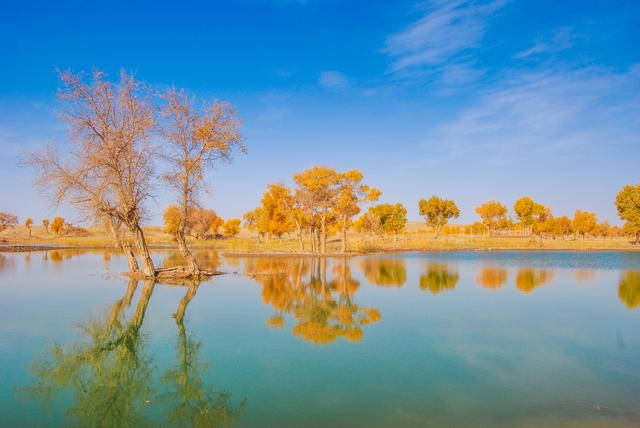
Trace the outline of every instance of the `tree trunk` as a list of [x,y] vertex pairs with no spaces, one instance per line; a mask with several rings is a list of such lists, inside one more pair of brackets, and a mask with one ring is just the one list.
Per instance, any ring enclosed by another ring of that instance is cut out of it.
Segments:
[[299,247],[301,252],[304,252],[304,244],[302,236],[302,229],[299,221],[297,220],[295,221],[296,225],[297,232],[299,243]]
[[311,249],[311,252],[314,253],[316,252],[315,231],[313,226],[309,226],[309,233]]
[[155,286],[155,280],[145,280],[138,303],[135,310],[131,325],[136,333],[142,325],[147,308],[152,294]]
[[345,253],[347,252],[347,224],[346,220],[343,220],[342,233],[342,252]]
[[321,231],[320,229],[316,229],[315,231],[314,238],[316,241],[316,251],[317,253],[321,253]]
[[138,248],[138,252],[142,262],[143,267],[143,271],[146,277],[151,278],[155,278],[155,270],[153,262],[150,256],[149,250],[146,241],[143,230],[137,222],[132,225],[132,232],[135,234],[136,244]]
[[436,226],[435,227],[435,232],[434,239],[438,239],[439,236],[442,230],[442,226],[438,225]]
[[189,303],[195,295],[199,287],[199,283],[194,283],[189,285],[187,291],[179,303],[177,311],[175,315],[176,323],[182,324],[185,315],[186,309]]
[[120,236],[111,216],[106,216],[105,220],[113,239],[115,246],[121,248],[127,258],[128,267],[130,273],[137,272],[139,268],[137,261],[134,255],[129,242],[123,240]]
[[186,241],[185,235],[183,230],[179,230],[176,235],[176,238],[178,245],[179,250],[181,254],[185,259],[187,263],[188,268],[191,273],[196,276],[200,274],[200,271],[196,261],[193,255],[187,246]]
[[188,179],[189,175],[185,174],[182,185],[182,201],[180,221],[178,230],[176,236],[179,250],[181,254],[187,262],[188,268],[192,275],[199,275],[200,271],[196,261],[193,255],[187,247],[185,235],[186,231],[188,215],[189,215],[189,196],[190,188]]
[[323,291],[326,291],[327,267],[327,261],[326,257],[322,257],[320,261],[321,275],[321,282]]
[[321,253],[324,254],[326,253],[326,212],[323,212],[322,216],[321,229],[321,240],[320,245]]
[[121,247],[127,258],[128,267],[130,272],[138,272],[139,268],[137,261],[131,247],[130,243],[126,241],[122,241]]

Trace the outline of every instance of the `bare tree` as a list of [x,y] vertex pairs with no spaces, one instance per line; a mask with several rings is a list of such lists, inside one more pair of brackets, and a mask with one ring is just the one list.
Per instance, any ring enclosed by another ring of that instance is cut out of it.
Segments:
[[[69,127],[68,151],[63,162],[53,147],[31,154],[25,162],[38,170],[37,183],[46,191],[51,192],[55,202],[59,203],[65,200],[79,207],[90,217],[97,221],[105,221],[116,228],[121,222],[133,234],[145,276],[153,278],[156,274],[141,225],[145,202],[150,198],[154,156],[148,137],[155,124],[154,109],[139,84],[127,73],[121,72],[119,81],[115,84],[105,80],[103,72],[94,71],[90,81],[86,82],[81,74],[66,71],[59,73],[62,85],[58,95],[65,106],[61,118]],[[138,265],[128,251],[130,269]],[[122,248],[127,252],[127,243],[122,243]]]
[[233,149],[238,148],[242,153],[246,151],[240,131],[241,121],[233,107],[229,103],[212,102],[202,109],[198,109],[194,104],[194,100],[183,91],[171,89],[161,96],[166,102],[163,114],[162,133],[168,144],[164,155],[169,165],[169,171],[165,176],[166,181],[177,190],[179,197],[180,221],[176,236],[180,252],[186,260],[190,274],[198,277],[201,272],[194,257],[187,246],[185,237],[188,220],[193,210],[199,207],[199,197],[202,190],[206,190],[204,178],[207,171],[217,163],[230,161]]

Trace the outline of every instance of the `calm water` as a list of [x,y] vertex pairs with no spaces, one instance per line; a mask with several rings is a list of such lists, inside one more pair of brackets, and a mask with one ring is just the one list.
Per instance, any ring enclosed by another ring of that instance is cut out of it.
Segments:
[[[468,427],[489,426],[519,427],[550,426],[601,427],[640,426],[640,253],[502,252],[463,252],[320,259],[284,257],[260,258],[224,258],[211,251],[197,254],[203,264],[230,273],[199,284],[167,284],[130,281],[118,274],[126,269],[126,260],[120,255],[100,252],[54,251],[28,254],[0,254],[0,426],[110,425],[255,426],[379,427],[400,426]],[[175,254],[155,253],[154,260],[167,266],[181,262]]]

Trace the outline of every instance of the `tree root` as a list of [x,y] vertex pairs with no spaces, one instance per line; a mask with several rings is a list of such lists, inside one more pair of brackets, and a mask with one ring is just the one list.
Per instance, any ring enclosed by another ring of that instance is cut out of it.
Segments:
[[226,272],[203,270],[196,272],[191,271],[187,266],[179,266],[175,267],[158,269],[155,270],[155,277],[146,276],[144,272],[139,270],[134,272],[128,272],[123,274],[134,279],[154,279],[162,281],[167,280],[187,279],[198,280],[204,280],[214,276],[223,274]]

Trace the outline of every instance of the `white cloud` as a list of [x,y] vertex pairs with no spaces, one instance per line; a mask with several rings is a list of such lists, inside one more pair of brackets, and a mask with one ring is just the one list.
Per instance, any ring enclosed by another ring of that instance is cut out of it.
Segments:
[[605,144],[618,147],[640,143],[640,100],[636,96],[640,87],[640,65],[636,65],[625,72],[620,73],[596,68],[576,69],[555,69],[537,72],[516,72],[484,91],[478,100],[460,111],[456,117],[434,129],[427,138],[426,144],[435,151],[435,157],[511,160],[518,157],[529,156],[534,151],[541,153],[557,153],[584,146],[595,147]]
[[326,71],[319,74],[319,84],[323,87],[327,89],[343,89],[348,85],[348,81],[346,77],[341,73],[337,71]]
[[545,36],[537,38],[531,47],[514,55],[514,58],[519,59],[525,58],[539,54],[556,52],[564,50],[572,47],[574,43],[574,35],[571,27],[562,27],[557,29]]
[[441,73],[441,83],[445,85],[463,85],[474,81],[481,77],[484,73],[484,71],[475,67],[474,64],[468,63],[457,63],[444,66]]
[[390,37],[386,43],[384,51],[395,59],[390,69],[394,72],[414,67],[440,65],[463,51],[477,47],[483,37],[488,18],[506,3],[506,0],[496,0],[488,2],[479,2],[464,0],[443,0],[434,2],[424,16],[403,31]]

